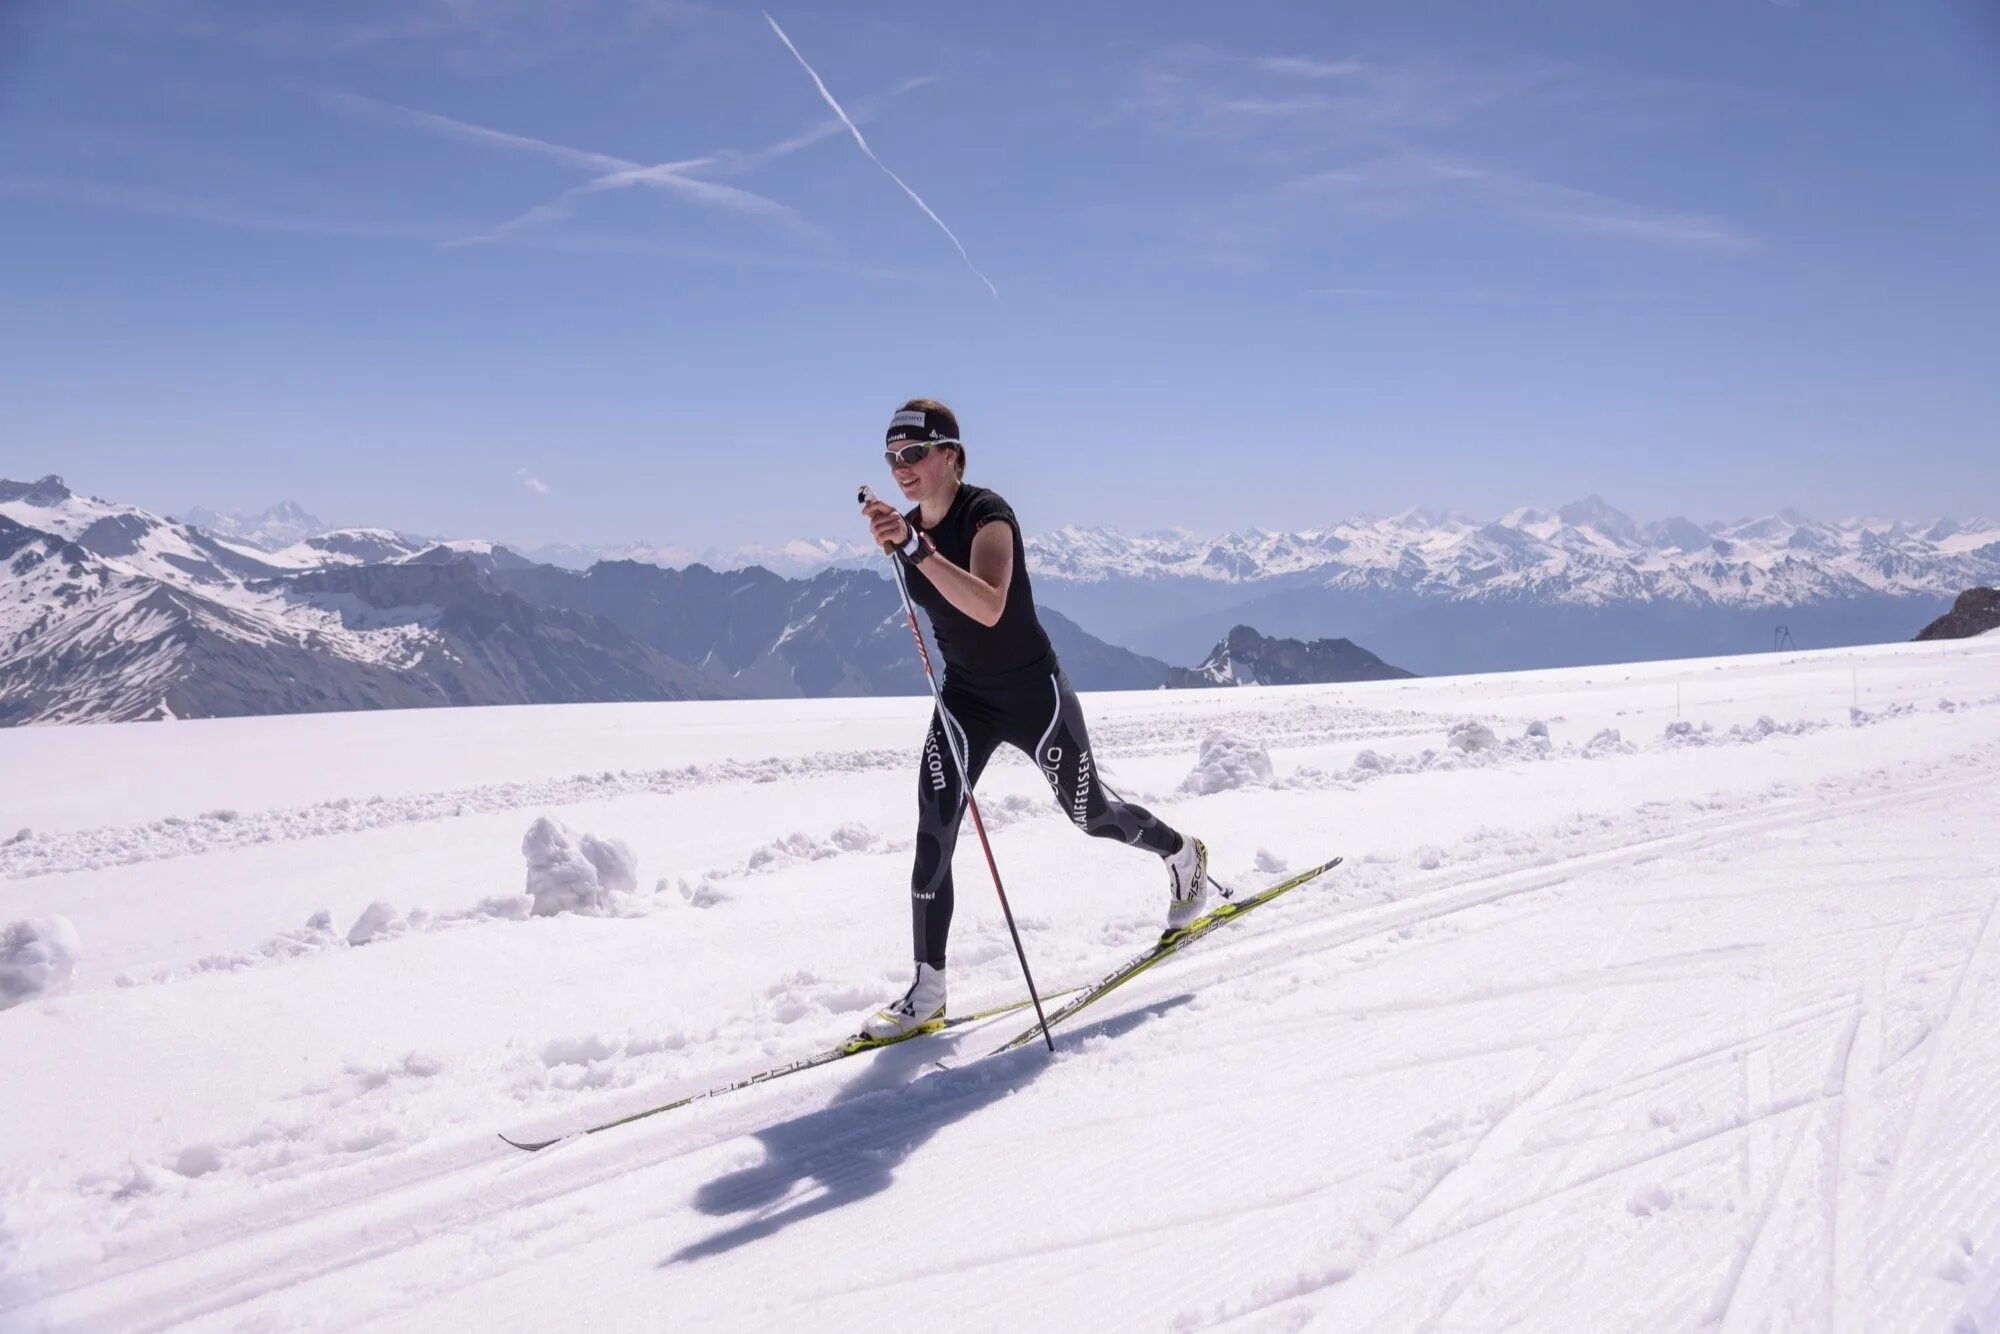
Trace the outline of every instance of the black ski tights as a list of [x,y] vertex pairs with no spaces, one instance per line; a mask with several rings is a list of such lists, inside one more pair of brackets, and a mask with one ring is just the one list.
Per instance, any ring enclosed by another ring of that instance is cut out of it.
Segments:
[[953,907],[952,859],[967,793],[940,727],[952,726],[975,786],[995,748],[1004,741],[1029,754],[1047,778],[1061,807],[1078,827],[1094,837],[1109,838],[1167,857],[1180,849],[1181,836],[1142,807],[1110,798],[1095,773],[1081,707],[1066,678],[1057,670],[1002,689],[959,687],[947,679],[924,746],[919,776],[919,817],[912,882],[913,935],[915,960],[943,968]]

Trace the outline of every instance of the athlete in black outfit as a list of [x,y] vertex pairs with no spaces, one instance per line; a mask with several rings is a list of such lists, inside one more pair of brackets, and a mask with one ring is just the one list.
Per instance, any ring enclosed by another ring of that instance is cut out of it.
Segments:
[[[941,709],[934,712],[919,768],[919,819],[912,882],[913,942],[918,974],[909,992],[869,1021],[863,1035],[889,1041],[931,1028],[944,1017],[946,945],[953,908],[952,857],[967,794],[1000,742],[1027,752],[1047,777],[1064,812],[1086,833],[1147,849],[1168,861],[1170,885],[1169,927],[1183,925],[1199,914],[1207,898],[1206,853],[1199,840],[1185,838],[1146,810],[1111,797],[1095,775],[1083,713],[1035,613],[1020,527],[1012,510],[997,493],[963,482],[966,456],[954,414],[939,402],[919,398],[895,413],[887,434],[888,460],[899,487],[917,506],[904,515],[878,500],[864,507],[876,543],[896,546],[912,600],[925,609],[945,663]],[[952,728],[971,775],[964,783],[941,728]]]

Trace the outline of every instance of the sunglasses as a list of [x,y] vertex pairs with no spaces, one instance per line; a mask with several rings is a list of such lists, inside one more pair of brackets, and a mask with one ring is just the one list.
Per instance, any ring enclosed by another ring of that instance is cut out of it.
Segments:
[[885,460],[889,466],[915,466],[936,449],[949,446],[958,446],[961,442],[950,439],[941,439],[936,441],[911,443],[898,448],[892,448],[885,451]]

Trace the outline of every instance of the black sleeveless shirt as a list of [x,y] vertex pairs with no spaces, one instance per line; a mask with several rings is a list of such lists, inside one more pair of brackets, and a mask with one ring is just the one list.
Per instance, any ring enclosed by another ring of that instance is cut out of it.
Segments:
[[935,546],[937,555],[970,572],[973,536],[988,523],[1003,522],[1010,530],[1013,549],[1013,570],[1001,617],[992,627],[984,626],[953,606],[919,568],[906,573],[911,599],[926,610],[951,682],[964,686],[1003,685],[1026,676],[1055,672],[1058,664],[1049,640],[1036,616],[1021,531],[1012,509],[995,491],[962,483],[949,510],[934,528],[922,529],[920,507],[904,515],[913,528],[925,532]]

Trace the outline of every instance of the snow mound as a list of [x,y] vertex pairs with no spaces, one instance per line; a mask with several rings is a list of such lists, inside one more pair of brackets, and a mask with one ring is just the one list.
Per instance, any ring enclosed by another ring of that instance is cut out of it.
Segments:
[[838,855],[840,849],[825,844],[803,832],[793,832],[752,851],[746,863],[749,870],[775,869],[801,861],[818,860]]
[[[705,876],[699,883],[691,885],[685,878],[679,879],[677,888],[680,897],[691,906],[697,908],[709,908],[728,901],[729,896],[716,889],[715,876]],[[663,879],[659,883],[658,892],[664,893],[668,882]]]
[[1179,791],[1203,795],[1252,786],[1270,786],[1274,780],[1274,769],[1268,752],[1257,742],[1230,732],[1216,730],[1203,739],[1195,766],[1179,786]]
[[44,918],[17,920],[0,929],[0,1010],[58,989],[67,983],[83,950],[73,923],[58,914]]
[[1465,720],[1454,724],[1447,730],[1447,743],[1454,749],[1467,754],[1490,750],[1498,744],[1498,738],[1491,728],[1474,720]]
[[847,822],[832,830],[831,841],[836,847],[849,852],[861,852],[869,850],[880,841],[879,835],[866,826],[856,822]]
[[565,912],[583,915],[609,915],[619,910],[618,899],[631,897],[637,886],[637,856],[624,841],[577,833],[558,821],[545,816],[537,819],[522,840],[522,852],[527,864],[526,894],[532,901],[532,915],[551,916]]
[[579,846],[583,856],[595,870],[600,885],[607,893],[632,895],[637,890],[637,858],[631,847],[625,841],[585,833]]
[[385,937],[402,934],[412,926],[389,902],[378,900],[365,909],[346,936],[347,944],[354,946],[360,946]]
[[1637,746],[1624,740],[1619,730],[1615,728],[1605,728],[1596,733],[1582,749],[1581,754],[1586,758],[1593,759],[1608,755],[1634,754],[1637,750]]
[[1709,723],[1694,724],[1683,719],[1667,724],[1662,738],[1668,748],[1698,746],[1754,744],[1775,736],[1800,735],[1821,730],[1826,725],[1809,720],[1780,724],[1768,715],[1761,715],[1752,725],[1734,724],[1725,732],[1719,732]]

